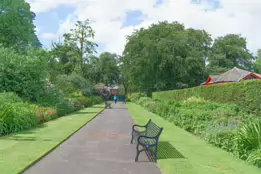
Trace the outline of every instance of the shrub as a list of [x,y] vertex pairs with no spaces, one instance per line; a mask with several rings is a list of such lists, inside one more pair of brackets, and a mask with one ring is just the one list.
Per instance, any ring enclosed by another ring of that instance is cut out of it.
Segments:
[[89,98],[81,96],[82,97],[76,97],[72,99],[73,103],[78,103],[76,104],[80,105],[84,107],[87,107],[91,105],[91,102]]
[[22,99],[16,94],[12,92],[8,92],[4,93],[0,93],[0,105],[1,105],[5,103],[13,103],[22,102]]
[[56,110],[53,109],[48,107],[38,107],[36,110],[35,114],[38,120],[39,124],[41,124],[45,122],[47,122],[56,118],[57,118],[56,114]]
[[248,162],[252,164],[261,168],[261,148],[260,148],[258,149],[257,149],[250,153],[250,154],[247,159]]
[[240,125],[240,121],[231,119],[228,123],[222,122],[213,121],[209,122],[205,130],[202,132],[200,136],[207,141],[207,142],[216,146],[223,149],[224,150],[235,153],[236,150],[238,150],[237,145],[236,147],[237,141],[236,136]]
[[0,135],[4,135],[16,132],[33,127],[37,126],[38,121],[35,115],[35,105],[31,105],[26,103],[7,103],[0,106],[0,118],[1,122],[0,127]]
[[245,81],[236,83],[224,84],[220,85],[202,86],[191,88],[181,90],[177,90],[157,92],[153,92],[153,98],[157,98],[161,100],[177,100],[182,101],[188,98],[193,97],[199,97],[209,101],[220,103],[224,103],[235,104],[244,110],[248,112],[257,114],[261,114],[261,107],[260,102],[261,90],[259,90],[261,87],[261,80],[252,80],[250,81]]
[[58,75],[55,80],[54,83],[55,87],[60,90],[65,94],[68,95],[76,91],[77,91],[77,90],[73,83],[69,80],[69,76],[64,74],[62,75]]
[[90,97],[89,98],[90,106],[97,104],[99,104],[103,102],[104,102],[103,98],[99,96],[92,96]]
[[58,75],[55,80],[54,83],[55,87],[60,90],[65,94],[67,95],[67,96],[72,94],[73,93],[77,92],[85,94],[85,93],[89,93],[92,89],[90,82],[80,75],[75,73],[73,73],[69,75],[62,74],[64,75]]
[[56,113],[58,117],[63,116],[67,114],[72,113],[74,110],[75,112],[75,109],[72,103],[68,101],[64,101],[59,103],[56,105]]
[[45,90],[40,93],[36,100],[37,104],[45,107],[55,107],[57,103],[63,102],[64,101],[64,97],[63,94],[53,87],[46,87]]
[[46,82],[45,80],[47,76],[47,62],[37,57],[20,55],[11,50],[11,49],[0,47],[0,92],[16,92],[19,96],[27,98],[33,100],[36,98],[38,93],[43,90]]
[[214,102],[210,102],[200,98],[191,97],[183,101],[168,100],[164,101],[157,99],[153,99],[145,97],[141,97],[135,102],[145,108],[191,133],[200,137],[209,143],[229,152],[233,153],[237,157],[247,161],[257,166],[261,166],[261,157],[260,153],[261,145],[261,118],[249,115],[239,109],[239,107],[235,104],[221,104]]
[[242,127],[241,127],[239,132],[240,138],[242,144],[246,150],[250,151],[258,149],[261,149],[261,118],[257,119],[253,122],[252,120],[245,123],[243,123]]

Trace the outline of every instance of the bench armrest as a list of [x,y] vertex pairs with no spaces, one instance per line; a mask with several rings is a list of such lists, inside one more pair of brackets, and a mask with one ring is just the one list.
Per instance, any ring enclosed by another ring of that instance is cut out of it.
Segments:
[[146,125],[138,125],[136,124],[132,126],[132,130],[135,130],[135,127],[146,128],[148,126]]

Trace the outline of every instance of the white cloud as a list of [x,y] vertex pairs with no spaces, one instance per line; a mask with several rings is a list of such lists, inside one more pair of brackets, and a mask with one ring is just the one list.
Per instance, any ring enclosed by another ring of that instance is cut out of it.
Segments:
[[54,33],[44,33],[40,36],[44,39],[57,39],[58,37],[58,35]]
[[[92,26],[96,33],[95,42],[105,45],[104,51],[108,51],[115,52],[119,54],[123,51],[126,41],[125,36],[131,34],[133,30],[142,27],[146,27],[155,22],[163,20],[174,21],[178,21],[185,24],[186,27],[191,27],[199,29],[204,29],[210,33],[213,37],[222,36],[229,33],[242,34],[242,36],[247,38],[249,49],[254,52],[259,48],[261,48],[261,23],[258,22],[261,17],[261,0],[220,0],[221,8],[214,11],[207,11],[204,9],[209,9],[210,4],[205,0],[200,5],[192,4],[190,0],[163,0],[163,3],[155,8],[156,0],[74,0],[30,0],[35,2],[32,3],[32,8],[39,12],[54,8],[61,4],[66,5],[72,5],[76,7],[74,14],[70,14],[66,20],[61,24],[58,33],[60,35],[64,32],[66,32],[73,27],[76,20],[83,20],[88,18],[93,22]],[[145,17],[143,17],[143,21],[140,25],[136,26],[123,27],[127,12],[132,10],[138,10],[142,12]]]
[[35,29],[36,34],[38,35],[39,34],[41,30],[37,27]]

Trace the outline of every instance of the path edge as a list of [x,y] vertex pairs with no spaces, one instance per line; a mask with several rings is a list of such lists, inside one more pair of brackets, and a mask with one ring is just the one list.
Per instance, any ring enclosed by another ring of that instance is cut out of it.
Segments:
[[81,126],[70,134],[64,139],[53,147],[38,158],[29,164],[24,168],[20,170],[17,174],[22,174],[27,170],[38,162],[46,156],[53,151],[59,146],[67,140],[76,133],[90,122],[95,118],[106,109],[104,107],[103,109],[93,116],[91,119],[86,122]]

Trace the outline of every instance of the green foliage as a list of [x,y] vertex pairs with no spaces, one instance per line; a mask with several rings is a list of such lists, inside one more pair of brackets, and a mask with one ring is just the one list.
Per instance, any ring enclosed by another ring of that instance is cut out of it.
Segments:
[[261,149],[257,149],[255,150],[251,153],[247,159],[248,162],[254,165],[259,167],[260,169],[261,167]]
[[136,30],[132,35],[127,37],[127,43],[125,47],[123,56],[120,58],[123,68],[123,76],[128,79],[139,88],[139,90],[146,92],[149,97],[151,92],[157,90],[176,89],[194,86],[199,84],[206,76],[204,69],[205,69],[205,63],[209,48],[212,40],[209,34],[205,30],[185,29],[184,25],[177,22],[169,23],[165,21],[153,24],[147,29],[141,28],[140,30]]
[[99,96],[90,96],[89,99],[90,106],[102,103],[103,102],[104,102],[103,98]]
[[68,114],[72,113],[72,112],[76,110],[74,109],[80,109],[78,108],[74,108],[74,104],[68,101],[64,101],[62,102],[61,102],[57,104],[56,105],[56,112],[57,116],[58,116],[60,117],[65,115]]
[[22,102],[22,99],[16,94],[11,92],[8,92],[4,93],[0,93],[0,105],[4,104],[5,103],[15,103]]
[[261,72],[261,49],[258,49],[257,54],[256,60],[253,65],[254,67],[255,72],[260,74]]
[[5,47],[9,48],[13,48],[17,51],[21,53],[24,53],[25,48],[29,46],[33,46],[34,48],[38,48],[42,46],[38,39],[35,33],[35,26],[33,22],[35,18],[35,13],[31,12],[29,3],[25,2],[25,0],[15,0],[17,1],[9,0],[1,0],[0,5],[1,12],[0,13],[0,22],[1,20],[0,27],[0,43],[2,43]]
[[33,127],[35,127],[38,123],[38,121],[35,115],[35,112],[36,106],[25,103],[7,103],[0,106],[0,135],[4,135],[16,132]]
[[236,104],[241,110],[256,114],[257,115],[261,114],[261,108],[260,101],[261,91],[259,90],[261,87],[261,81],[257,80],[252,80],[250,81],[245,81],[236,83],[224,84],[220,85],[202,86],[180,90],[165,91],[153,93],[153,97],[163,100],[184,100],[191,97],[200,97],[207,100],[219,103],[223,103]]
[[258,149],[261,149],[261,119],[255,119],[257,120],[252,120],[248,122],[244,123],[240,129],[239,133],[241,142],[243,146],[246,150],[250,151]]
[[83,94],[88,94],[91,92],[92,88],[90,82],[80,75],[75,73],[73,73],[69,75],[62,74],[64,75],[58,75],[55,80],[54,83],[55,87],[60,90],[65,94],[67,95],[71,95],[76,92],[79,92]]
[[53,87],[46,87],[46,88],[43,92],[39,93],[39,95],[36,100],[36,103],[39,105],[47,107],[54,107],[56,104],[64,101],[64,97],[62,93],[57,90]]
[[119,73],[119,69],[117,65],[117,56],[116,54],[112,54],[108,52],[103,52],[105,53],[100,54],[99,58],[100,64],[101,75],[103,79],[101,79],[101,82],[103,82],[107,85],[111,85],[116,84],[114,83],[118,81]]
[[215,40],[211,49],[211,53],[208,60],[209,61],[208,70],[209,71],[210,69],[211,73],[213,73],[217,72],[221,68],[227,69],[228,68],[230,69],[234,67],[239,67],[244,69],[251,70],[253,66],[252,67],[252,62],[254,58],[253,56],[247,48],[246,46],[247,44],[246,39],[238,35],[233,34],[229,34],[223,37],[219,37]]
[[153,99],[146,97],[140,97],[137,101],[134,97],[136,103],[142,106],[152,112],[160,116],[187,131],[195,135],[200,137],[209,143],[214,145],[224,150],[232,153],[239,158],[246,160],[255,165],[260,166],[260,152],[259,150],[261,146],[260,139],[261,141],[261,119],[247,114],[240,110],[240,107],[234,104],[221,104],[214,102],[207,101],[201,98],[192,97],[182,101],[174,100],[169,100],[165,101],[157,99]]
[[52,108],[46,107],[38,107],[36,110],[35,114],[37,118],[39,123],[41,124],[45,122],[47,122],[56,118],[57,118],[56,112],[57,111]]
[[1,85],[0,88],[0,92],[16,92],[19,96],[27,98],[33,100],[35,100],[39,92],[43,91],[45,84],[46,84],[47,70],[46,62],[36,57],[23,56],[16,53],[10,49],[5,49],[7,48],[0,47],[0,81]]

